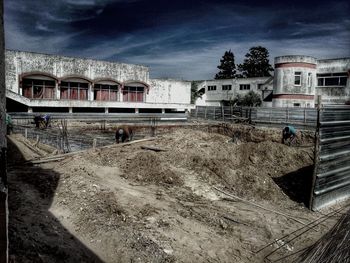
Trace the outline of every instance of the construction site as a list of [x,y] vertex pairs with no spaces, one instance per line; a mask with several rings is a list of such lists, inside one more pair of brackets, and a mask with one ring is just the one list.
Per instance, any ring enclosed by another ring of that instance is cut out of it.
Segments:
[[[340,227],[340,221],[348,223],[349,201],[341,201],[317,211],[310,210],[315,160],[315,129],[298,129],[295,142],[290,145],[281,143],[282,131],[280,127],[269,127],[255,124],[239,116],[235,120],[214,120],[191,118],[187,121],[162,123],[152,117],[143,123],[122,123],[133,129],[133,138],[119,144],[115,143],[116,130],[120,123],[109,121],[98,122],[52,119],[49,125],[34,124],[32,120],[14,120],[12,134],[8,136],[9,234],[9,262],[350,262],[346,239],[349,228]],[[336,241],[342,249],[341,253],[328,245]],[[323,261],[315,256],[320,254],[324,253]]]
[[316,3],[240,1],[122,1],[68,0],[60,1],[0,0],[0,263],[79,263],[170,263],[174,262],[281,263],[350,263],[350,75],[348,3],[343,0],[331,5],[325,0]]

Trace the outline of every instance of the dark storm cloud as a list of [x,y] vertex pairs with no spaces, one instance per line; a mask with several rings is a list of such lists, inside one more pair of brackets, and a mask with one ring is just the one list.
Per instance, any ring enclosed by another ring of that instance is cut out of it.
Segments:
[[254,45],[265,45],[270,51],[271,56],[290,54],[302,54],[325,58],[344,56],[349,56],[350,34],[349,4],[345,1],[256,1],[250,0],[241,2],[217,0],[189,1],[109,0],[64,0],[58,1],[40,0],[5,0],[5,24],[7,48],[120,61],[147,65],[151,66],[151,75],[157,77],[170,77],[190,79],[212,78],[216,71],[216,66],[224,51],[230,49],[235,53],[236,62],[241,62],[245,53]]

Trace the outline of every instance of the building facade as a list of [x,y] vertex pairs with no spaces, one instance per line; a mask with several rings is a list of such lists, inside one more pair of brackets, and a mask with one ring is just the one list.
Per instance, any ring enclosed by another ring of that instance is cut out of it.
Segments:
[[56,112],[84,112],[84,110],[91,112],[133,112],[138,113],[150,111],[154,112],[179,111],[190,109],[190,95],[191,85],[188,81],[149,79],[149,68],[144,66],[87,59],[60,56],[19,51],[6,50],[5,54],[6,68],[6,95],[12,111],[16,111],[16,106],[22,112],[24,107],[30,112],[34,111]]
[[197,81],[198,92],[200,96],[196,101],[196,105],[201,106],[220,106],[229,103],[238,95],[243,96],[249,92],[252,91],[260,95],[262,99],[264,106],[271,106],[271,99],[266,100],[272,92],[273,88],[273,77],[258,77],[256,78],[248,78],[226,79],[209,80],[201,81]]
[[320,95],[323,104],[347,104],[350,100],[350,83],[349,79],[350,73],[350,58],[318,60],[315,58],[307,56],[283,56],[275,58],[275,66],[273,88],[273,97],[272,106],[277,107],[314,107],[318,102],[318,96]]
[[323,104],[350,104],[350,58],[332,59],[319,60],[315,58],[307,56],[295,56],[286,56],[276,57],[274,61],[274,76],[262,78],[245,78],[218,80],[210,80],[197,82],[198,89],[201,97],[197,99],[196,105],[217,106],[231,100],[238,95],[243,95],[250,91],[253,91],[261,96],[262,102],[262,106],[269,107],[316,107],[318,100],[319,94]]

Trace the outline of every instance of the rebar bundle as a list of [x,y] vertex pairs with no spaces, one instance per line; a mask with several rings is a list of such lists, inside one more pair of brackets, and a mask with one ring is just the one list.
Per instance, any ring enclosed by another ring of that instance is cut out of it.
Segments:
[[304,263],[345,263],[350,262],[350,210],[343,214],[339,220],[330,231],[326,234],[313,245],[306,249],[300,256],[297,262]]
[[59,128],[60,134],[58,140],[58,144],[59,148],[63,153],[72,151],[71,150],[71,149],[68,138],[67,120],[61,120],[61,125]]

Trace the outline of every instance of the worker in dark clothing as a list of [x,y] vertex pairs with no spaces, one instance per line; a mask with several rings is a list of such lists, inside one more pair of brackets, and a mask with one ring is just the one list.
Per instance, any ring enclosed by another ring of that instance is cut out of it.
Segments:
[[6,113],[6,121],[7,135],[8,135],[12,134],[13,130],[13,124],[12,119],[10,115]]
[[294,141],[296,137],[296,129],[292,126],[288,125],[290,126],[286,126],[283,130],[282,141],[283,144],[286,144],[291,145]]
[[121,142],[123,143],[127,141],[131,141],[133,136],[133,132],[131,128],[127,126],[122,126],[117,128],[115,136],[116,142],[117,143]]

